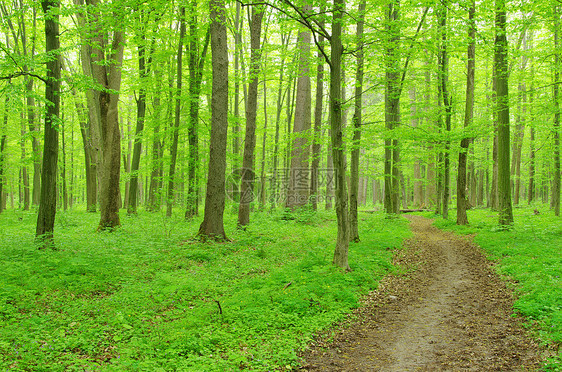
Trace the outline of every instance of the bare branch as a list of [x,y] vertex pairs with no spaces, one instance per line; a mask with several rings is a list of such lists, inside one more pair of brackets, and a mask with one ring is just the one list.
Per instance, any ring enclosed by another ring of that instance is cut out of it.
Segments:
[[34,77],[46,83],[47,81],[46,79],[38,75],[28,72],[23,71],[19,71],[12,74],[5,76],[0,76],[0,80],[8,80],[22,76],[29,76]]

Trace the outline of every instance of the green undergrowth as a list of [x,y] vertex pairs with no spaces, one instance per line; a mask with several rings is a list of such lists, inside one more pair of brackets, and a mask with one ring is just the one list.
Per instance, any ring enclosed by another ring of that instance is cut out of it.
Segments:
[[378,280],[386,273],[394,270],[391,261],[392,249],[400,246],[403,239],[409,235],[405,219],[388,220],[381,214],[360,214],[361,243],[350,244],[350,273],[344,273],[331,265],[337,229],[334,212],[258,213],[252,214],[252,223],[246,231],[234,229],[236,215],[228,213],[224,218],[228,236],[233,241],[224,243],[203,243],[193,239],[201,219],[188,222],[179,217],[169,219],[160,214],[141,213],[133,218],[122,213],[122,227],[113,232],[95,232],[99,215],[78,211],[58,213],[55,233],[57,250],[36,250],[33,240],[36,215],[30,212],[4,211],[0,217],[0,367],[4,370],[35,371],[210,371],[286,369],[298,365],[297,352],[309,342],[315,333],[332,325],[357,306],[360,295],[376,287]]
[[498,214],[487,210],[472,210],[468,212],[470,226],[455,226],[455,219],[445,220],[436,217],[435,226],[465,234],[476,234],[475,241],[488,254],[490,259],[497,262],[496,270],[512,282],[517,292],[518,298],[514,306],[516,311],[525,316],[543,341],[559,351],[557,356],[550,359],[544,369],[558,371],[562,370],[562,353],[559,348],[562,342],[562,218],[554,216],[547,206],[514,208],[514,226],[508,230],[498,228]]

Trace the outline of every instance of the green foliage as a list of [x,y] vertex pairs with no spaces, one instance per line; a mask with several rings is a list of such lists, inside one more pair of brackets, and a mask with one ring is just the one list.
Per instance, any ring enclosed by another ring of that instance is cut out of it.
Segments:
[[[185,222],[181,219],[167,219],[155,214],[145,214],[123,219],[123,226],[111,233],[95,231],[98,215],[84,212],[69,212],[58,215],[56,240],[57,250],[36,250],[33,241],[34,214],[6,211],[0,221],[0,327],[0,369],[69,371],[94,370],[113,371],[136,370],[165,371],[173,370],[190,371],[265,370],[298,365],[297,352],[311,340],[313,334],[333,324],[358,305],[360,295],[375,287],[382,275],[393,270],[390,247],[399,247],[403,238],[409,234],[404,220],[385,221],[383,214],[367,215],[361,223],[362,242],[350,246],[351,273],[345,273],[331,265],[336,227],[333,216],[326,213],[293,213],[294,219],[282,219],[284,212],[256,213],[249,229],[228,231],[231,243],[202,243],[192,238],[200,221]],[[227,216],[227,226],[235,226],[235,216]]]
[[[540,338],[547,343],[559,346],[562,342],[562,262],[560,251],[562,244],[562,229],[559,218],[548,212],[548,207],[544,206],[543,213],[535,214],[535,207],[519,208],[515,210],[515,223],[512,230],[497,230],[497,216],[488,210],[470,210],[468,216],[471,226],[456,226],[452,220],[436,219],[435,224],[438,228],[450,229],[466,234],[476,233],[475,240],[487,253],[490,259],[499,263],[496,267],[498,273],[505,276],[515,283],[518,296],[515,306],[516,311],[528,318],[530,325],[534,325]],[[561,370],[562,353],[548,363],[547,371]]]

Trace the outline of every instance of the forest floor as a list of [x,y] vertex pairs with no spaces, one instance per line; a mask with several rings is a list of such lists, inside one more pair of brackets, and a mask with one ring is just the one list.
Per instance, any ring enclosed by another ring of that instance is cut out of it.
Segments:
[[513,307],[514,297],[513,292],[493,270],[492,263],[487,260],[479,248],[471,242],[471,237],[462,237],[450,232],[444,232],[432,226],[432,220],[419,216],[408,216],[414,236],[405,242],[405,249],[397,250],[394,263],[400,266],[399,273],[387,276],[380,284],[378,289],[365,298],[364,304],[350,320],[334,333],[321,336],[302,356],[304,361],[302,370],[315,371],[528,371],[540,369],[543,351],[524,329],[521,318],[514,315]]

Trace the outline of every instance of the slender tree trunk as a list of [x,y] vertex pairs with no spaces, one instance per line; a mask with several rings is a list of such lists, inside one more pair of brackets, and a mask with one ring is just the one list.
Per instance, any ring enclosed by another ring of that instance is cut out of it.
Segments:
[[[273,171],[271,183],[270,200],[271,208],[274,208],[278,200],[279,195],[278,178],[278,169],[279,147],[280,135],[281,117],[282,107],[283,109],[284,94],[282,94],[284,75],[285,53],[282,53],[279,78],[279,87],[277,97],[277,106],[275,130],[275,138],[273,160]],[[284,51],[287,47],[290,37],[290,33],[286,34],[281,33],[281,44]],[[287,100],[290,104],[290,84],[288,84],[286,92],[287,92]]]
[[496,98],[498,125],[498,189],[499,225],[503,226],[513,224],[513,217],[511,200],[510,177],[510,137],[509,114],[508,79],[508,44],[506,32],[506,0],[496,0],[496,31],[494,60],[496,77]]
[[5,180],[4,173],[5,169],[4,165],[6,144],[7,140],[7,129],[9,114],[8,106],[9,104],[9,95],[6,95],[4,102],[4,113],[2,125],[0,128],[0,214],[3,210],[5,205],[4,200],[4,190]]
[[97,172],[93,157],[92,140],[90,135],[89,126],[86,121],[87,113],[83,105],[79,102],[75,91],[72,90],[75,101],[75,105],[78,116],[84,151],[84,157],[86,184],[86,210],[89,212],[95,212],[97,208],[97,178],[96,174]]
[[125,134],[124,130],[125,124],[120,127],[121,138],[126,138],[127,147],[123,147],[121,150],[123,166],[123,171],[126,176],[125,186],[125,190],[124,197],[120,196],[120,207],[127,208],[129,197],[129,192],[131,168],[131,157],[133,146],[133,139],[131,133],[131,129],[130,114],[128,115],[126,129],[127,127],[127,131]]
[[[64,124],[60,129],[60,133],[62,149],[61,159],[62,165],[61,169],[62,191],[63,210],[66,211],[68,210],[68,199],[67,178],[67,174],[66,151],[66,136],[65,134],[66,132]],[[64,121],[64,116],[63,118],[61,114],[61,121],[65,122]],[[63,111],[65,110],[60,110]]]
[[[529,166],[529,176],[528,193],[527,198],[528,196],[528,204],[531,204],[533,202],[535,194],[535,136],[535,131],[534,127],[531,127],[530,134],[530,142],[529,147],[530,145]],[[532,102],[532,99],[529,100]]]
[[41,171],[41,159],[39,138],[39,128],[36,123],[35,106],[35,99],[33,95],[33,87],[34,81],[31,77],[26,84],[26,89],[28,93],[27,98],[27,114],[29,131],[31,135],[33,167],[34,171],[33,178],[32,198],[31,203],[34,205],[39,205],[40,193]]
[[[189,90],[190,92],[190,106],[189,131],[188,135],[189,145],[188,182],[187,202],[187,206],[185,214],[185,218],[190,218],[198,215],[199,205],[199,137],[198,133],[199,115],[199,107],[204,66],[210,38],[210,31],[208,28],[200,57],[197,48],[197,21],[196,12],[193,10],[190,20],[190,39],[189,50],[190,82]],[[196,8],[195,1],[192,7]]]
[[[386,79],[385,102],[385,122],[386,128],[389,132],[398,127],[400,123],[400,96],[399,57],[398,52],[400,27],[399,22],[399,16],[400,0],[390,0],[388,4],[387,19],[386,30],[388,34],[388,39],[385,51],[386,53]],[[398,163],[400,158],[398,141],[393,134],[388,133],[385,138],[384,191],[384,207],[387,214],[397,214],[399,209],[399,167]]]
[[554,112],[553,132],[554,144],[554,167],[553,171],[554,173],[552,187],[552,203],[554,207],[555,216],[560,216],[561,169],[560,152],[560,106],[559,101],[560,79],[560,69],[561,65],[560,60],[560,42],[559,38],[560,12],[559,5],[555,3],[554,8],[554,46],[555,50],[554,57],[554,81],[553,90]]
[[[473,118],[475,74],[475,38],[476,34],[475,11],[475,0],[471,0],[469,11],[469,28],[468,39],[469,41],[467,55],[467,75],[466,98],[464,125],[465,129],[471,125]],[[468,149],[470,142],[470,138],[466,137],[461,140],[461,149],[459,153],[457,183],[457,225],[468,225],[468,218],[466,213],[467,205],[467,196],[465,191],[467,187],[466,178],[466,169]]]
[[181,115],[181,104],[182,82],[182,74],[183,40],[186,34],[185,13],[185,7],[180,8],[180,31],[177,54],[177,84],[175,100],[175,108],[174,125],[172,128],[172,141],[170,151],[171,158],[168,176],[169,177],[166,202],[166,216],[171,218],[175,195],[174,192],[176,180],[175,174],[176,170],[177,153],[179,137],[179,130]]
[[350,190],[350,230],[349,235],[350,241],[358,242],[360,240],[358,228],[358,204],[359,182],[359,158],[361,142],[362,110],[363,78],[364,72],[363,37],[364,21],[366,5],[366,0],[362,0],[359,4],[358,13],[359,11],[359,18],[357,24],[356,39],[357,37],[357,49],[356,53],[357,59],[357,65],[355,81],[355,107],[353,119],[353,133],[352,146],[351,167]]
[[344,9],[344,0],[334,0],[333,21],[332,25],[330,65],[331,65],[330,76],[330,101],[331,123],[331,138],[334,169],[336,181],[336,211],[338,230],[336,247],[334,253],[333,264],[345,270],[350,270],[348,262],[349,232],[348,209],[348,198],[346,186],[345,157],[343,148],[342,115],[341,86],[341,61],[343,50],[341,37],[343,13]]
[[[160,210],[161,196],[161,185],[163,172],[162,169],[162,152],[163,146],[161,138],[160,128],[161,114],[162,108],[160,96],[161,92],[161,83],[160,79],[156,79],[156,91],[153,104],[154,118],[154,128],[152,144],[152,148],[151,171],[148,191],[147,210],[154,212]],[[160,76],[160,71],[156,70],[154,73],[155,77]]]
[[226,21],[225,17],[226,9],[224,0],[210,0],[211,33],[212,67],[213,74],[211,108],[211,130],[209,160],[204,218],[199,229],[200,237],[222,240],[227,239],[224,229],[223,216],[225,204],[225,182],[228,115],[228,52],[226,30]]
[[239,204],[238,222],[238,226],[243,228],[249,224],[250,205],[254,199],[254,192],[255,172],[254,168],[256,137],[255,133],[256,129],[257,103],[261,53],[261,32],[262,20],[264,12],[263,7],[260,8],[252,7],[252,16],[250,28],[251,48],[251,58],[249,76],[248,92],[246,110],[246,129],[243,160],[241,186],[241,192]]
[[[242,23],[240,19],[241,6],[240,2],[236,2],[236,12],[234,24],[234,41],[235,45],[234,58],[234,125],[232,131],[232,143],[234,159],[233,160],[233,166],[235,169],[239,167],[240,153],[240,122],[241,124],[240,112],[240,57],[242,53],[242,34],[241,36]],[[235,191],[234,195],[238,194],[239,190]]]
[[129,195],[127,203],[127,212],[130,214],[137,214],[138,192],[138,174],[140,163],[140,158],[142,150],[142,135],[144,130],[144,126],[146,111],[146,88],[145,90],[146,79],[149,73],[149,66],[146,65],[145,49],[145,37],[143,32],[140,38],[140,43],[138,47],[138,62],[140,85],[139,92],[139,96],[137,100],[137,118],[134,141],[134,146],[131,167],[131,176],[129,186]]
[[45,14],[45,31],[46,53],[53,56],[47,63],[47,77],[45,93],[46,102],[49,102],[46,109],[44,132],[43,165],[41,183],[41,194],[36,229],[36,236],[41,248],[53,246],[53,238],[56,209],[56,196],[58,149],[58,119],[60,108],[60,87],[61,67],[59,53],[60,44],[59,39],[59,9],[60,5],[57,1],[49,0],[42,0],[42,7]]
[[[423,202],[423,188],[422,183],[421,170],[422,164],[420,155],[416,154],[415,156],[414,169],[414,181],[413,200],[413,204],[414,208],[418,208],[422,206]],[[409,93],[411,108],[411,123],[412,127],[417,127],[419,122],[417,117],[416,100],[416,89],[414,85],[410,89]]]
[[[262,146],[260,174],[260,191],[259,195],[260,199],[259,204],[259,209],[262,210],[265,208],[266,202],[266,150],[267,138],[268,124],[267,101],[267,75],[266,71],[264,71],[263,78],[263,99],[264,121],[264,131],[262,139]],[[264,46],[267,40],[264,36]],[[265,61],[267,58],[264,58]],[[264,69],[266,69],[264,65]]]
[[[319,173],[321,154],[322,117],[324,88],[324,57],[319,49],[317,58],[316,90],[314,116],[314,138],[312,148],[311,177],[310,202],[313,210],[317,210],[319,187]],[[324,45],[324,38],[319,35],[318,40],[319,44]]]
[[[333,155],[331,141],[328,146],[327,152],[326,163],[326,185],[325,210],[329,210],[333,208],[334,186],[334,174]],[[331,117],[330,115],[328,122],[332,123],[331,122]]]
[[30,206],[30,187],[28,170],[26,164],[26,158],[27,158],[25,142],[26,132],[26,127],[24,118],[24,114],[25,113],[21,112],[21,138],[20,142],[21,154],[21,165],[20,170],[22,193],[20,202],[23,200],[22,210],[29,210]]
[[[447,46],[447,7],[448,5],[447,0],[443,0],[441,8],[439,8],[438,16],[441,38],[440,51],[438,57],[440,69],[439,76],[439,82],[440,94],[442,99],[445,112],[445,128],[446,132],[451,132],[451,126],[452,107],[448,87],[448,77],[449,71],[448,69],[449,61]],[[448,219],[448,212],[450,193],[450,141],[446,138],[443,156],[443,184],[442,215],[443,219]],[[465,181],[466,179],[466,164],[465,166]]]
[[[512,182],[513,202],[514,206],[519,204],[521,189],[520,191],[521,164],[522,148],[525,129],[525,122],[524,118],[525,114],[526,98],[526,87],[523,81],[518,84],[518,105],[517,109],[518,111],[516,118],[516,131],[513,137],[513,148],[511,168]],[[523,66],[522,70],[524,70]]]

